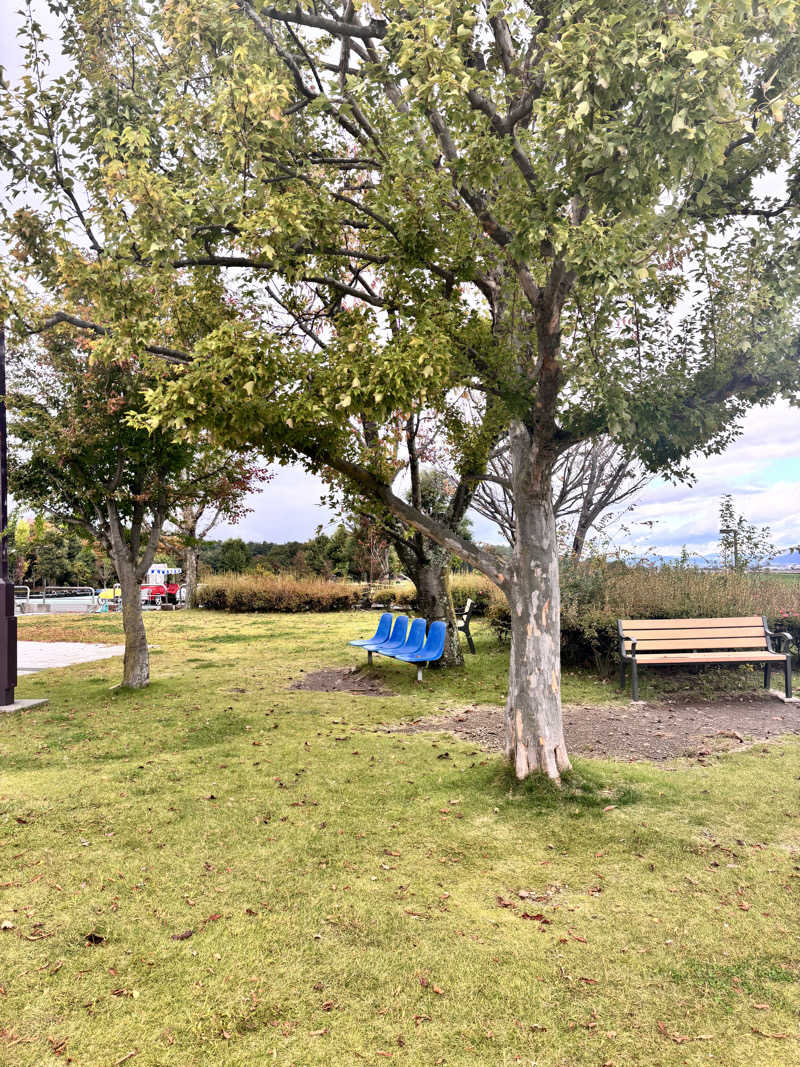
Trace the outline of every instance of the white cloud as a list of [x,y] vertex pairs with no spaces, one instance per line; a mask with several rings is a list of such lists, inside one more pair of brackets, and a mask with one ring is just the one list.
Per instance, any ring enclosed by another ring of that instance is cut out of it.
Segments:
[[[797,519],[800,496],[800,411],[782,401],[766,408],[753,410],[745,417],[741,435],[719,456],[697,458],[691,465],[696,480],[693,485],[673,485],[657,479],[640,496],[630,517],[631,527],[630,546],[641,549],[652,546],[664,555],[677,554],[683,545],[702,553],[716,550],[718,538],[718,514],[720,497],[727,492],[734,496],[736,508],[755,524],[769,526],[775,543],[780,547],[796,543],[800,538]],[[636,529],[638,523],[652,523],[651,527]]]
[[246,504],[254,510],[236,524],[220,523],[209,535],[210,539],[224,539],[228,537],[240,537],[244,540],[282,542],[294,540],[304,541],[315,535],[317,526],[333,524],[335,518],[334,513],[320,502],[325,490],[325,484],[299,466],[272,467],[273,479],[265,485],[261,493],[250,494]]

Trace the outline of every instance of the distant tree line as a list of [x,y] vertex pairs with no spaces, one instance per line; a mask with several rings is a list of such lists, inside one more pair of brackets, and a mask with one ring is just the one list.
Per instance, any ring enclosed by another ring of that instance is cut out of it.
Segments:
[[371,524],[357,520],[352,530],[341,524],[329,535],[321,532],[309,540],[280,543],[265,541],[245,541],[239,537],[222,540],[206,540],[200,543],[199,558],[201,572],[209,573],[258,571],[275,573],[289,571],[302,575],[358,580],[377,581],[399,573],[402,569],[395,551]]
[[113,568],[110,560],[100,547],[91,543],[74,532],[48,522],[40,516],[32,519],[12,515],[8,530],[9,572],[15,584],[34,587],[49,586],[92,586],[103,585],[113,578]]

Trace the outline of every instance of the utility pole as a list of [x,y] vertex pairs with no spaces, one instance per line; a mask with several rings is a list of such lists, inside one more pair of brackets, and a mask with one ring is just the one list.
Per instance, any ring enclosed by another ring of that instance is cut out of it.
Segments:
[[5,395],[6,391],[5,370],[5,328],[0,324],[0,706],[14,705],[14,692],[17,682],[17,622],[15,614],[14,584],[9,582],[8,563],[8,539],[7,426]]
[[13,712],[48,703],[46,699],[15,700],[14,692],[17,684],[17,621],[15,615],[14,582],[9,580],[8,567],[8,489],[6,391],[5,334],[4,326],[0,322],[0,712]]

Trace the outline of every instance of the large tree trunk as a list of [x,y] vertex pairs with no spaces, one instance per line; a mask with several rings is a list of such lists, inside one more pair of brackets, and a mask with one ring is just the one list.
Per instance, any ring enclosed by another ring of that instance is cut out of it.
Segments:
[[449,567],[450,553],[442,550],[434,545],[412,575],[417,591],[416,607],[419,614],[424,617],[429,625],[434,621],[444,621],[448,625],[444,652],[441,660],[431,664],[431,668],[462,666],[464,662],[449,582]]
[[512,578],[506,591],[511,613],[511,649],[506,720],[506,753],[519,780],[538,771],[557,781],[561,772],[570,769],[563,732],[560,690],[560,603],[557,536],[552,505],[551,466],[545,457],[537,456],[526,427],[516,424],[511,428],[516,527]]
[[185,607],[188,609],[195,608],[197,604],[198,566],[199,551],[196,544],[191,544],[186,546],[184,557],[184,563],[186,594]]
[[122,686],[132,688],[141,688],[149,685],[149,653],[141,603],[141,585],[128,561],[116,562],[122,597],[123,626],[125,639],[124,668]]
[[457,628],[457,623],[449,585],[449,566],[452,552],[443,548],[434,541],[417,532],[412,541],[396,540],[395,545],[405,572],[414,584],[417,592],[415,606],[417,613],[429,623],[439,620],[447,622],[447,632],[443,656],[432,667],[437,668],[453,666],[463,666],[464,661]]

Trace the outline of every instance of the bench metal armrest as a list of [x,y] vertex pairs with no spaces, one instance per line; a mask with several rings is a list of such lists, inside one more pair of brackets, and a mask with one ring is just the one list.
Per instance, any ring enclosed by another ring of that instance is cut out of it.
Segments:
[[781,643],[783,647],[779,651],[788,653],[793,638],[791,634],[787,632],[773,632],[766,628],[765,627],[765,632],[768,638],[777,638]]
[[628,638],[631,644],[631,655],[628,654],[625,647],[625,642],[626,638],[624,632],[620,623],[618,621],[619,648],[621,660],[626,662],[635,659],[636,651],[636,638]]

